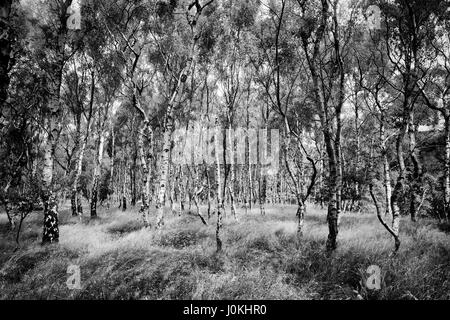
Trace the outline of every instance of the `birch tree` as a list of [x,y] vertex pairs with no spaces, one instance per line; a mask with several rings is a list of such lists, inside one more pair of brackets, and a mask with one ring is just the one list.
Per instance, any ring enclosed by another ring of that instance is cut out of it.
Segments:
[[[46,107],[47,117],[45,120],[46,132],[44,136],[44,162],[42,170],[42,192],[41,196],[44,207],[44,222],[42,242],[45,243],[59,242],[58,209],[56,195],[53,186],[54,169],[53,171],[55,149],[57,144],[60,131],[62,108],[60,96],[64,72],[64,65],[67,59],[67,54],[65,48],[68,38],[69,29],[67,27],[67,23],[68,17],[66,13],[73,1],[67,0],[62,2],[54,3],[49,4],[48,11],[52,13],[51,19],[55,19],[53,22],[54,29],[42,29],[43,35],[50,47],[43,48],[43,53],[46,59],[44,62],[48,79],[48,89],[50,93]],[[50,22],[43,19],[43,24]]]
[[187,60],[184,65],[177,74],[172,74],[177,80],[167,105],[163,130],[163,144],[161,157],[161,161],[159,169],[159,187],[156,206],[157,214],[156,227],[161,228],[164,223],[164,212],[166,188],[169,169],[169,161],[171,145],[171,138],[174,125],[174,109],[178,107],[181,95],[185,87],[187,78],[192,71],[194,64],[194,60],[197,53],[198,29],[199,24],[201,25],[199,20],[205,7],[211,4],[213,0],[208,1],[201,5],[197,0],[189,4],[186,14],[188,27],[190,32],[188,47]]

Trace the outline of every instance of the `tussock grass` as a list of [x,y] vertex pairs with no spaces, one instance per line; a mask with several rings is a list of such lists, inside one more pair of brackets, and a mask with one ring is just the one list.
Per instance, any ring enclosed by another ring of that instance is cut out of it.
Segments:
[[[42,247],[39,243],[42,218],[37,214],[25,222],[21,248],[14,252],[13,236],[5,226],[7,222],[5,216],[0,214],[0,299],[243,299],[450,299],[450,241],[447,233],[433,221],[422,220],[415,224],[405,217],[401,225],[402,247],[395,257],[390,256],[393,246],[392,240],[373,214],[345,213],[340,221],[339,248],[331,255],[324,251],[327,234],[326,215],[324,211],[309,207],[306,217],[304,236],[298,240],[296,236],[296,206],[267,206],[265,216],[261,216],[256,208],[246,214],[240,208],[238,222],[227,212],[223,234],[225,251],[220,254],[215,254],[215,215],[211,219],[208,226],[203,225],[197,216],[186,214],[179,216],[167,212],[164,228],[158,231],[143,228],[137,210],[100,212],[100,218],[92,221],[86,216],[81,219],[71,217],[68,208],[61,210],[60,244]],[[367,269],[371,264],[381,267],[382,290],[374,291],[366,288]],[[73,291],[67,288],[67,267],[72,264],[80,265],[82,289]]]

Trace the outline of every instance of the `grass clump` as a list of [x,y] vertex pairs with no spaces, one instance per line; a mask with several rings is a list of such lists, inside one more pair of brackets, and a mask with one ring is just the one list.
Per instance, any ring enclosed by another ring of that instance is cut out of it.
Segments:
[[134,220],[125,220],[114,222],[107,228],[107,231],[112,234],[120,236],[129,233],[139,230],[143,227],[142,222],[141,222],[136,219],[132,219]]
[[176,249],[182,249],[191,246],[199,244],[206,238],[210,236],[208,234],[205,230],[199,229],[189,229],[185,230],[172,230],[161,235],[157,243],[162,246],[175,248]]

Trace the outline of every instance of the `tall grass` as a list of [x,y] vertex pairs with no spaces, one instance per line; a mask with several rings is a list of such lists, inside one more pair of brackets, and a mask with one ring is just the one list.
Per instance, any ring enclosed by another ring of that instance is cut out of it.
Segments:
[[[0,217],[1,254],[0,259],[0,299],[243,299],[450,299],[450,273],[449,236],[431,221],[423,220],[415,224],[404,218],[401,231],[402,245],[398,256],[390,257],[393,245],[392,240],[373,215],[345,213],[341,222],[339,236],[339,248],[331,256],[324,252],[327,229],[325,212],[312,208],[307,211],[304,237],[300,241],[296,237],[295,206],[273,206],[266,209],[266,216],[260,216],[257,209],[247,214],[240,212],[240,221],[236,223],[231,216],[225,220],[224,235],[225,252],[219,255],[215,254],[215,216],[206,227],[196,216],[185,214],[180,217],[169,214],[163,230],[143,229],[137,211],[100,212],[100,219],[90,222],[87,217],[81,222],[71,217],[67,209],[62,211],[60,244],[47,247],[39,246],[41,217],[35,215],[25,222],[22,248],[14,253],[13,239],[4,225],[7,221]],[[381,290],[375,291],[366,288],[367,269],[371,264],[381,267]],[[72,264],[80,265],[82,289],[67,289],[67,267]]]

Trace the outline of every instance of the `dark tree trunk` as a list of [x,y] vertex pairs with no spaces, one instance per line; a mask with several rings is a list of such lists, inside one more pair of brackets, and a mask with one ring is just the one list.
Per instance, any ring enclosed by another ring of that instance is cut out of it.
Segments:
[[72,192],[71,195],[71,206],[72,216],[77,216],[77,201],[76,192]]
[[130,203],[133,208],[136,204],[137,195],[136,192],[136,154],[133,158],[133,162],[131,167],[130,165],[130,183],[131,199]]
[[260,176],[258,181],[259,189],[259,195],[260,213],[261,215],[265,215],[266,192],[266,190],[267,178],[263,171],[263,168],[261,168],[260,171]]
[[122,199],[122,211],[126,211],[127,209],[127,199],[125,194],[123,194]]
[[77,210],[78,216],[82,217],[81,216],[83,215],[83,211],[81,195],[79,193],[77,196]]
[[114,186],[114,178],[115,170],[114,172],[115,160],[115,139],[114,126],[111,120],[111,127],[110,129],[112,141],[111,142],[111,149],[110,170],[110,175],[108,185],[108,196],[107,194],[108,209],[110,208],[115,189]]

